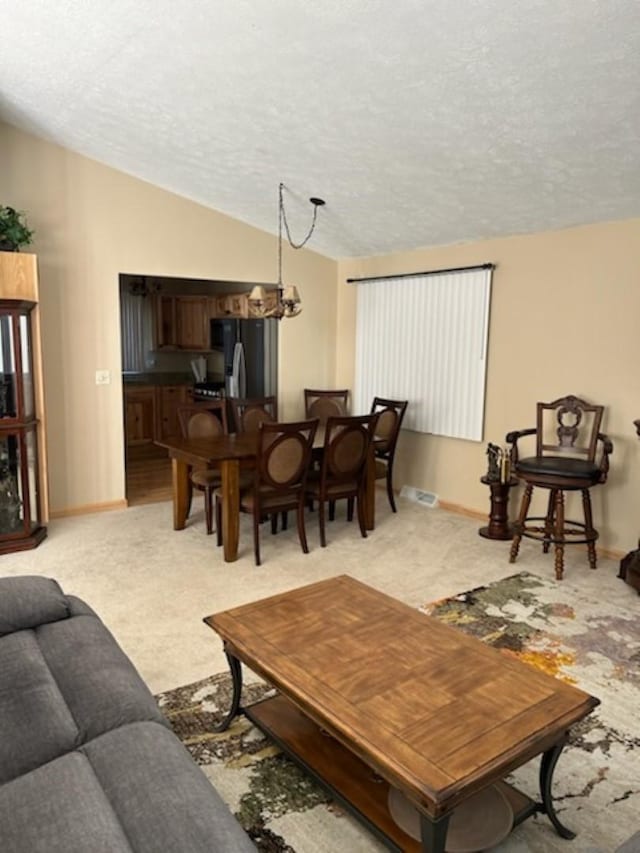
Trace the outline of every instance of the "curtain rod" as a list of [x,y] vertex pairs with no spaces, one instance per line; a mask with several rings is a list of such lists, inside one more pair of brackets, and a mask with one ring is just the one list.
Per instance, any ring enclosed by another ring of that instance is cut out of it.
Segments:
[[350,278],[346,279],[346,283],[359,283],[368,281],[372,281],[388,279],[399,279],[429,275],[434,275],[454,273],[482,269],[495,269],[496,265],[492,263],[485,263],[485,264],[462,267],[442,269],[410,273],[375,276],[368,276],[360,278]]

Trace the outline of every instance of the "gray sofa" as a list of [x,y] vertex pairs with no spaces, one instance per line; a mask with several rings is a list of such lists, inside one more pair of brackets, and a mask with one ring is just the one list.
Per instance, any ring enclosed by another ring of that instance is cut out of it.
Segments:
[[188,853],[199,851],[232,853],[256,850],[208,780],[170,729],[140,676],[96,614],[80,599],[64,594],[56,581],[37,576],[0,578],[0,850],[4,853]]

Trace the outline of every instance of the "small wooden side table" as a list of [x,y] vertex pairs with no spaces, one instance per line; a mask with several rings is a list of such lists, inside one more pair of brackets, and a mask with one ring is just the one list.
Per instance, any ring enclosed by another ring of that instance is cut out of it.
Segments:
[[637,590],[640,596],[640,540],[638,544],[638,549],[629,553],[621,560],[618,576],[620,578]]
[[[637,549],[628,553],[621,561],[618,576],[620,578],[637,590],[640,596],[640,540]],[[640,436],[640,418],[634,421],[638,436]]]
[[519,482],[515,476],[504,482],[489,479],[486,475],[480,478],[483,484],[489,485],[491,506],[488,526],[480,528],[478,533],[485,538],[497,540],[509,540],[513,538],[513,528],[508,519],[508,510],[509,490]]

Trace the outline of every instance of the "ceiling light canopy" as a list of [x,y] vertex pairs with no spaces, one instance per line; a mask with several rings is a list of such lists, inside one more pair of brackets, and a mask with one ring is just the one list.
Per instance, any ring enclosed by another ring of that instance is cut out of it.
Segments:
[[324,200],[313,196],[309,200],[313,207],[313,218],[308,232],[301,242],[296,243],[292,240],[284,206],[283,195],[284,184],[280,182],[278,196],[278,270],[277,289],[275,293],[275,301],[272,297],[273,291],[268,291],[261,285],[255,285],[249,296],[249,306],[251,314],[256,317],[272,317],[278,319],[285,317],[295,317],[302,312],[301,301],[297,287],[293,285],[284,286],[282,276],[282,238],[283,224],[290,247],[297,250],[305,246],[313,233],[316,222],[318,208],[326,204]]

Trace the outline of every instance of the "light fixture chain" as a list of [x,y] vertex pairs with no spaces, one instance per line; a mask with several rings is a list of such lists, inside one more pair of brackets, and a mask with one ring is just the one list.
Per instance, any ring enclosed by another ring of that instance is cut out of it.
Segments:
[[312,235],[315,227],[317,215],[317,205],[313,203],[313,219],[309,231],[304,239],[300,243],[296,243],[292,240],[284,206],[283,193],[284,184],[280,182],[279,189],[279,200],[280,216],[281,220],[284,224],[288,241],[292,248],[299,249],[303,247],[308,242]]
[[312,235],[315,227],[318,207],[325,204],[324,200],[314,197],[309,199],[313,207],[313,217],[311,226],[306,236],[300,243],[296,243],[292,240],[284,206],[283,194],[284,184],[280,181],[278,199],[278,262],[277,305],[269,308],[265,288],[261,285],[255,285],[248,297],[249,309],[252,316],[257,317],[271,317],[276,319],[298,316],[302,310],[300,297],[296,285],[284,286],[282,278],[282,240],[283,222],[285,228],[288,241],[292,249],[300,249],[306,244]]

